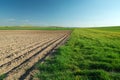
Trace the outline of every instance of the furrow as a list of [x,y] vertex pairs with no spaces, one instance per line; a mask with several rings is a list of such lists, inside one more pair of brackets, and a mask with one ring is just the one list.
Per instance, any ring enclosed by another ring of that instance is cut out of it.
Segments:
[[66,34],[64,37],[61,37],[54,40],[53,42],[49,43],[40,50],[39,49],[35,51],[34,52],[36,53],[27,59],[22,63],[18,66],[6,74],[8,75],[6,79],[7,80],[12,80],[10,79],[14,80],[18,80],[21,75],[24,74],[27,69],[35,64],[41,57],[47,53],[57,45],[57,43],[58,43],[64,39],[66,38]]
[[29,53],[34,52],[34,50],[38,49],[39,47],[39,49],[45,44],[51,41],[46,41],[48,42],[45,42],[36,46],[29,50],[26,50],[22,53],[19,54],[23,54],[10,61],[0,66],[0,73],[6,73],[7,72],[17,65],[18,65],[28,58],[32,55],[34,55]]
[[30,49],[28,48],[32,48],[41,43],[43,41],[39,41],[41,42],[34,43],[28,46],[27,47],[20,50],[21,49],[15,50],[13,51],[15,52],[10,53],[7,55],[1,58],[0,61],[1,65],[0,63],[0,67],[4,64],[8,62],[18,56],[22,54],[18,54],[21,53],[24,51]]

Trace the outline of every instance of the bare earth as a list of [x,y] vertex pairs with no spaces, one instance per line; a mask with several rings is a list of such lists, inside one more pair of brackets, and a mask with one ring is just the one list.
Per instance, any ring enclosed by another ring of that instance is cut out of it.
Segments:
[[26,71],[28,69],[31,67],[42,58],[46,54],[57,45],[67,38],[68,38],[69,35],[71,31],[64,30],[62,31],[50,31],[30,30],[4,30],[0,31],[0,75],[5,74],[7,74],[7,78],[6,76],[5,80],[19,80],[20,78]]

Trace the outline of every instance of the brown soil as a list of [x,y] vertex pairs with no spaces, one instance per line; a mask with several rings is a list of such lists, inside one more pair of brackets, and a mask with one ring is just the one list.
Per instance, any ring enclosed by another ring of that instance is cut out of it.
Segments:
[[6,30],[2,30],[4,31],[0,31],[0,75],[2,74],[6,74],[7,76],[5,80],[19,80],[22,75],[37,62],[41,59],[50,51],[58,45],[64,40],[68,37],[71,31],[44,31],[36,30],[38,31],[28,30],[12,30],[8,31]]

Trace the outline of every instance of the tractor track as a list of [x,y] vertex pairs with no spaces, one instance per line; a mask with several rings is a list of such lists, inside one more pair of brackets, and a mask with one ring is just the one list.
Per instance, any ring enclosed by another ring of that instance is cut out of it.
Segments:
[[[15,59],[16,56],[15,55],[19,56],[20,54],[18,53],[21,53],[26,50],[30,51],[30,48],[32,48],[36,46],[37,45],[41,44],[42,42],[41,40],[40,42],[34,43],[32,44],[27,46],[27,47],[20,50],[18,49],[19,50],[14,50],[14,52],[10,53],[8,54],[10,55],[6,55],[6,56],[1,58],[0,61],[1,61],[0,64],[1,62],[0,66],[1,67],[10,61],[11,61],[12,58],[12,60]],[[3,64],[2,62],[3,60],[4,62]]]
[[[29,66],[33,66],[40,59],[39,57],[42,55],[44,55],[52,49],[59,44],[57,44],[66,38],[66,35],[64,35],[64,36],[59,38],[50,43],[50,42],[44,47],[41,50],[36,51],[34,50],[36,53],[27,59],[19,65],[15,67],[13,69],[6,73],[7,74],[7,78],[5,80],[8,80],[13,78],[14,80],[18,80],[21,75],[24,74],[26,71],[23,70],[26,70],[26,68],[28,68]],[[15,74],[15,76],[13,74]],[[25,67],[27,67],[25,68]],[[14,78],[13,78],[14,77]]]
[[[68,40],[69,36],[70,35],[66,36],[66,38],[65,38],[61,41],[55,46],[47,53],[46,52],[46,56],[45,54],[41,59],[37,60],[39,61],[37,62],[23,74],[19,79],[20,80],[33,80],[33,78],[34,74],[38,71],[35,69],[35,65],[44,61],[46,58],[47,57],[51,54],[54,53],[55,49],[56,49],[60,46],[62,45]],[[70,32],[70,34],[71,34],[71,33]]]
[[[31,78],[28,79],[28,76],[31,76],[31,72],[33,71],[35,70],[33,70],[36,63],[40,61],[45,60],[43,59],[49,55],[49,53],[50,53],[62,43],[66,41],[66,38],[67,40],[69,36],[71,32],[72,31],[47,31],[39,32],[41,31],[36,32],[28,31],[25,35],[21,33],[21,30],[19,34],[21,35],[20,38],[18,34],[15,34],[15,37],[17,36],[18,38],[19,39],[15,38],[14,37],[14,35],[12,35],[14,32],[10,34],[14,39],[16,39],[17,43],[15,41],[15,45],[13,46],[18,46],[13,48],[15,49],[10,49],[12,46],[9,47],[9,50],[7,50],[8,49],[4,47],[0,50],[5,49],[2,51],[5,51],[6,49],[8,52],[3,54],[0,59],[0,75],[5,74],[6,76],[7,77],[3,80],[28,80]],[[19,38],[21,42],[21,36],[22,36],[24,40],[23,40],[24,42],[23,43],[22,41],[20,45]],[[7,43],[4,42],[6,46]],[[58,34],[54,34],[54,32],[56,33]],[[13,44],[12,42],[10,45]],[[7,36],[9,35],[4,35]],[[24,30],[23,32],[25,32]],[[9,38],[11,38],[10,36]],[[27,42],[28,40],[28,44]],[[45,35],[42,35],[43,34]],[[19,48],[20,47],[22,48]]]

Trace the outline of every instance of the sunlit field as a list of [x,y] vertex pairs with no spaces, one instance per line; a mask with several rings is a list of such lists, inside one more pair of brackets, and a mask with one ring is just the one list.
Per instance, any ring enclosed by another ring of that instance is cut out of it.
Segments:
[[30,80],[26,78],[28,77],[27,76],[23,79],[24,75],[31,75],[27,73],[29,72],[28,71],[32,72],[31,71],[30,69],[38,62],[47,55],[55,48],[66,40],[69,36],[71,32],[71,30],[65,30],[68,28],[63,28],[53,27],[49,28],[49,27],[14,27],[0,27],[1,31],[0,29],[0,80],[26,80]]
[[72,30],[73,28],[66,27],[62,27],[52,26],[0,26],[0,30]]
[[49,58],[41,64],[42,63],[40,63],[36,65],[36,69],[40,71],[33,76],[36,78],[38,78],[42,80],[120,80],[120,27],[109,27],[107,28],[89,28],[75,29],[72,33],[70,38],[67,43],[59,48],[54,54],[54,55]]
[[120,0],[0,0],[0,80],[120,80]]

